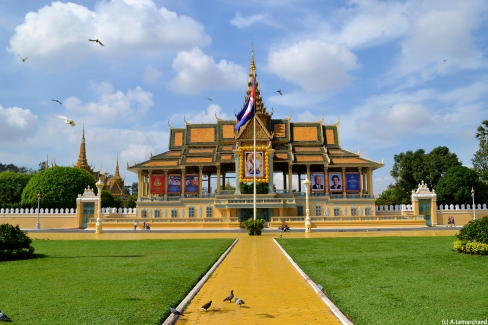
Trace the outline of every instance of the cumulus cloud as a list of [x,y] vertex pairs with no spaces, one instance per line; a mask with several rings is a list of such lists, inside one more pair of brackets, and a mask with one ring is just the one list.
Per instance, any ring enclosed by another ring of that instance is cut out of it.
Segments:
[[0,104],[0,141],[6,141],[25,140],[28,138],[35,136],[38,130],[38,120],[36,115],[32,114],[30,110],[17,107],[3,108]]
[[168,87],[175,92],[190,94],[198,93],[205,90],[214,89],[232,89],[239,88],[246,84],[248,76],[243,67],[227,60],[220,60],[217,64],[212,57],[204,54],[197,46],[190,51],[186,52],[180,52],[173,62],[173,68],[177,71],[177,75],[168,83]]
[[[164,8],[158,8],[152,0],[137,1],[127,0],[113,0],[97,2],[94,11],[80,5],[72,3],[54,2],[49,6],[45,6],[36,12],[29,12],[25,17],[24,23],[17,26],[15,34],[11,37],[9,51],[16,56],[18,52],[24,55],[30,55],[26,63],[37,66],[56,64],[75,65],[87,56],[95,53],[108,59],[113,60],[119,57],[136,54],[154,54],[159,55],[167,51],[177,51],[191,49],[194,45],[203,46],[208,44],[212,41],[204,31],[204,27],[192,18],[177,14]],[[100,39],[105,46],[88,42],[88,38],[95,39]]]
[[155,69],[148,65],[145,70],[143,78],[144,83],[147,84],[153,84],[159,81],[163,73]]
[[95,117],[98,123],[109,123],[118,119],[133,121],[142,116],[153,106],[152,94],[143,90],[138,86],[134,89],[130,89],[125,93],[119,90],[115,91],[110,83],[103,82],[99,84],[92,83],[91,87],[97,90],[98,100],[94,102],[83,104],[81,100],[76,97],[71,97],[64,101],[64,105],[70,112],[81,115],[82,114]]
[[306,40],[278,50],[272,50],[268,55],[268,60],[267,69],[281,77],[289,81],[299,84],[306,92],[315,92],[326,91],[348,85],[352,81],[348,71],[358,68],[356,56],[344,44],[335,44],[323,41],[315,40]]
[[210,104],[212,105],[209,105],[206,111],[201,111],[194,115],[189,119],[187,119],[188,122],[193,123],[216,123],[216,117],[223,120],[230,120],[236,118],[234,117],[229,116],[224,112],[223,112],[221,107],[219,105],[215,104]]

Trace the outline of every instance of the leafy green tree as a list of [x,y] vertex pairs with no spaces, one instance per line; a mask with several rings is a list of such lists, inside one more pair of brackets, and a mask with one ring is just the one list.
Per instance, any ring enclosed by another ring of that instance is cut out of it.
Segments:
[[[269,184],[267,183],[261,182],[257,182],[256,187],[256,194],[268,194],[269,188]],[[241,193],[244,194],[253,194],[254,192],[254,183],[241,183]]]
[[11,164],[8,164],[8,165],[0,163],[0,172],[9,171],[21,173],[30,173],[34,172],[32,170],[25,167],[19,167],[15,165]]
[[115,198],[110,191],[104,190],[102,190],[101,197],[102,201],[101,204],[103,208],[112,208],[116,207],[116,202]]
[[409,198],[410,193],[405,193],[401,192],[401,190],[393,185],[390,184],[386,190],[382,192],[380,196],[375,200],[375,205],[391,205],[410,204],[410,196]]
[[46,163],[47,162],[43,161],[39,163],[38,166],[38,170],[39,172],[46,169]]
[[122,200],[121,205],[122,208],[134,208],[136,207],[136,203],[138,198],[137,194],[133,195],[131,195],[126,197],[126,198]]
[[26,233],[20,229],[18,225],[17,226],[13,226],[9,224],[0,224],[0,261],[11,260],[25,259],[33,257],[35,248],[31,246],[32,240],[28,237]]
[[95,194],[97,191],[94,178],[88,171],[81,169],[69,167],[57,167],[44,170],[36,174],[32,177],[22,193],[22,206],[30,208],[37,207],[37,194],[41,193],[41,200],[40,205],[44,208],[76,208],[76,199],[79,194],[83,194],[85,189],[89,186],[94,189]]
[[473,169],[481,176],[486,173],[488,172],[488,152],[481,148],[475,152],[473,159],[471,157],[471,161],[473,165]]
[[457,166],[455,167],[451,167],[441,179],[436,187],[437,201],[438,203],[443,205],[448,204],[472,204],[472,199],[471,190],[475,189],[475,203],[486,203],[488,200],[488,187],[484,182],[480,181],[477,173],[473,170],[464,166]]
[[131,194],[136,194],[137,196],[138,192],[138,182],[133,182],[131,186]]
[[24,174],[16,172],[8,171],[0,173],[0,204],[2,207],[6,207],[9,205],[21,202],[21,194],[23,190],[26,186],[31,178],[32,178],[33,174]]

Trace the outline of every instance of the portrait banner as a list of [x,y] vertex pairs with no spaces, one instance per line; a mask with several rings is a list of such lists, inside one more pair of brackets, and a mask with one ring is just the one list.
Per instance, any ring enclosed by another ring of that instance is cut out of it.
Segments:
[[181,192],[181,175],[177,174],[172,174],[168,175],[168,193],[171,194],[180,194]]
[[330,192],[342,192],[342,185],[343,187],[342,180],[342,174],[340,173],[329,173],[329,182]]
[[256,146],[256,158],[254,162],[254,146],[243,146],[239,148],[242,150],[240,154],[240,170],[239,174],[240,178],[240,182],[254,182],[254,173],[256,176],[256,182],[264,182],[269,183],[269,159],[268,152],[265,150],[269,147],[265,146]]
[[164,194],[165,190],[164,186],[165,182],[164,183],[165,180],[164,175],[152,175],[151,178],[151,186],[150,191],[151,189],[151,194]]
[[190,194],[198,194],[199,190],[199,176],[196,174],[188,174],[190,175],[185,175],[185,193]]
[[322,173],[312,173],[311,176],[312,180],[311,191],[314,192],[324,192],[325,185],[324,184],[324,174]]
[[360,182],[359,173],[346,173],[346,188],[348,192],[359,192],[360,190]]

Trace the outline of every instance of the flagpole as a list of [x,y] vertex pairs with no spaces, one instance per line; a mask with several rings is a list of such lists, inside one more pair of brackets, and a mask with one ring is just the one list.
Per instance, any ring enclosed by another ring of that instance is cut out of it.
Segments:
[[[253,144],[254,150],[254,171],[253,175],[254,179],[254,188],[253,193],[254,191],[253,200],[254,204],[253,206],[253,210],[254,220],[256,220],[256,173],[257,169],[256,160],[256,105],[255,98],[253,98],[253,103],[254,115],[253,119],[254,125],[253,132],[254,146]],[[254,70],[253,82],[253,86],[254,88],[255,80],[255,72]]]

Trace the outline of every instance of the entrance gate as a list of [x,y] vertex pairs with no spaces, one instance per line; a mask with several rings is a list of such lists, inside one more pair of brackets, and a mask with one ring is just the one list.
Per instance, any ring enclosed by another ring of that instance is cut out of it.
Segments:
[[[265,222],[269,222],[270,221],[269,210],[268,208],[257,208],[256,211],[256,218],[260,220],[260,218],[265,220]],[[254,209],[253,208],[249,209],[245,208],[247,209],[240,209],[240,212],[239,221],[242,222],[249,219],[249,218],[253,218],[254,213]]]

